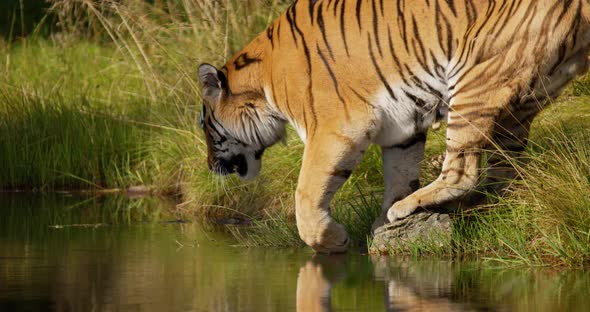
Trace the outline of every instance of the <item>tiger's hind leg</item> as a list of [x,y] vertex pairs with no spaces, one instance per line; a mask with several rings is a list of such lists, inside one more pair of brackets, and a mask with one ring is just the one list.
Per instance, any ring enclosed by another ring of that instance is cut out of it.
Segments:
[[[455,95],[451,102],[448,118],[446,155],[441,173],[436,180],[395,204],[389,209],[387,217],[392,222],[407,216],[419,208],[426,208],[440,205],[459,198],[475,188],[479,179],[479,167],[482,148],[489,143],[496,124],[502,112],[506,111],[512,99],[518,95],[522,81],[527,81],[526,77],[520,77],[512,83],[507,83],[499,88],[484,83],[467,91],[460,91]],[[465,87],[459,86],[459,90],[465,89]],[[474,85],[473,82],[466,85]],[[494,80],[489,80],[491,84]]]
[[487,166],[486,177],[482,182],[482,186],[486,192],[499,193],[517,176],[517,172],[514,163],[526,148],[528,140],[531,125],[534,118],[541,109],[543,105],[538,103],[530,103],[528,109],[519,109],[504,116],[498,124],[495,129],[490,150],[487,159]]
[[577,75],[587,72],[590,65],[588,57],[588,47],[582,49],[561,61],[560,65],[556,67],[552,74],[543,79],[537,79],[537,84],[533,90],[529,90],[529,94],[521,99],[513,105],[511,110],[504,115],[496,127],[487,162],[488,167],[486,177],[482,183],[482,190],[487,193],[500,193],[509,183],[513,179],[517,177],[517,172],[513,163],[527,146],[530,127],[534,119],[550,100],[556,98],[567,84]]
[[420,174],[420,164],[423,160],[426,137],[425,133],[419,133],[409,140],[401,144],[390,146],[382,146],[383,175],[384,183],[384,195],[382,207],[382,214],[373,222],[372,232],[387,222],[387,211],[394,203],[404,198],[417,190],[420,186],[419,178]]
[[495,127],[491,141],[485,149],[487,155],[485,177],[476,190],[473,191],[459,201],[454,208],[472,207],[485,202],[487,198],[487,194],[495,194],[499,195],[510,183],[513,179],[517,177],[517,170],[515,167],[515,163],[526,147],[528,143],[528,138],[531,125],[534,118],[542,108],[545,103],[535,99],[528,99],[521,103],[511,104],[512,110],[505,113]]

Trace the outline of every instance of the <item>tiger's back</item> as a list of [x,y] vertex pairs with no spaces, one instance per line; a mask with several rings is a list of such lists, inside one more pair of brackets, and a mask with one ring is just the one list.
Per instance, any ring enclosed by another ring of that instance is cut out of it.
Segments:
[[[315,117],[333,119],[335,113],[341,114],[340,118],[349,119],[357,108],[346,105],[348,99],[362,97],[361,102],[372,104],[387,102],[386,111],[410,118],[414,109],[421,113],[424,123],[420,128],[426,129],[434,119],[443,117],[441,113],[446,111],[455,93],[470,90],[456,90],[457,84],[492,79],[502,80],[494,76],[513,76],[523,68],[533,68],[542,75],[553,75],[552,69],[568,55],[561,55],[563,41],[551,39],[565,37],[568,54],[574,54],[576,50],[587,50],[588,42],[587,5],[577,10],[564,11],[563,1],[532,1],[519,5],[514,1],[415,1],[411,3],[407,1],[311,1],[306,5],[304,1],[293,6],[266,31],[271,45],[272,62],[264,70],[265,79],[274,91],[267,92],[283,100],[273,101],[279,110],[288,110],[291,102],[309,104],[299,107],[299,112],[293,112],[293,120],[304,129],[314,130]],[[478,71],[474,67],[491,59],[502,60]],[[536,88],[544,92],[547,86],[538,84]],[[343,108],[335,112],[335,102]],[[405,112],[401,103],[411,106]],[[313,118],[303,118],[304,111]]]
[[[296,217],[301,236],[314,249],[322,251],[340,251],[347,245],[346,232],[329,216],[329,203],[333,195],[347,178],[370,143],[382,146],[385,190],[383,207],[390,221],[405,217],[418,208],[438,205],[464,195],[476,186],[481,149],[491,147],[504,152],[490,154],[486,184],[498,184],[513,175],[513,169],[503,164],[501,155],[519,153],[525,147],[531,122],[538,112],[577,75],[587,71],[590,42],[590,4],[587,0],[471,1],[304,0],[296,2],[263,33],[228,62],[220,71],[210,68],[200,70],[205,102],[210,108],[204,118],[218,120],[205,130],[223,137],[231,137],[258,152],[277,141],[286,121],[293,125],[306,145],[296,196]],[[428,186],[419,189],[419,164],[423,156],[427,130],[436,120],[447,120],[447,153],[440,177]],[[210,157],[213,168],[217,159],[225,159],[236,151]],[[216,155],[215,140],[211,140],[210,155]],[[206,87],[217,84],[219,91]],[[208,99],[207,92],[219,95]],[[385,214],[375,224],[384,222]]]

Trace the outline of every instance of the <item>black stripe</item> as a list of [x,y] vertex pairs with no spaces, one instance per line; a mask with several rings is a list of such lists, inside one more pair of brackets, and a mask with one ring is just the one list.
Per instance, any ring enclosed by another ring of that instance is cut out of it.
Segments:
[[[531,11],[535,11],[533,10],[537,9],[533,6],[538,2],[534,1],[531,1],[525,12],[525,17],[527,17],[527,18],[522,19],[520,23],[513,29],[518,30],[524,29],[524,27],[523,26],[527,19],[528,18],[530,23],[534,16],[532,16]],[[517,39],[516,38],[521,32],[517,31],[514,31],[511,36],[507,42],[513,42]]]
[[488,33],[492,33],[491,34],[495,33],[496,29],[505,13],[505,10],[508,8],[507,3],[508,2],[502,2],[499,9],[498,8],[498,12],[496,15],[495,21],[493,25],[489,30]]
[[407,149],[416,145],[417,144],[424,144],[426,141],[427,136],[423,133],[420,133],[402,143],[393,145],[388,147],[384,147],[387,149],[393,149],[393,148],[406,150]]
[[325,44],[329,54],[333,61],[335,59],[330,45],[327,39],[326,32],[323,15],[323,7],[324,6],[320,5],[317,12],[317,21],[318,25],[319,25],[323,40]]
[[341,102],[345,105],[345,110],[346,108],[346,103],[340,93],[337,79],[326,58],[319,48],[319,46],[317,46],[317,52],[319,55],[325,66],[328,71],[333,83],[336,92]]
[[453,32],[450,23],[446,17],[444,17],[444,19],[447,31],[447,59],[449,62],[452,58],[453,52]]
[[427,105],[426,104],[423,100],[412,94],[406,91],[404,91],[404,94],[413,102],[418,106],[421,108],[423,108]]
[[404,82],[404,83],[408,84],[403,73],[402,67],[400,61],[395,53],[395,49],[393,43],[393,41],[391,35],[391,31],[389,27],[388,28],[388,42],[391,56]]
[[[313,81],[312,71],[311,60],[310,52],[304,35],[302,31],[299,27],[297,23],[296,14],[296,10],[292,10],[292,17],[293,25],[301,40],[303,46],[306,59],[308,79],[307,94],[313,120],[312,129],[314,133],[317,127],[317,117],[314,106],[314,96],[312,91]],[[307,123],[306,112],[304,108],[304,117],[307,129]],[[310,132],[310,137],[312,134]]]
[[[412,39],[412,46],[414,50],[416,55],[415,55],[417,60],[426,73],[430,75],[430,76],[434,76],[431,71],[431,70],[428,66],[427,61],[427,57],[424,45],[419,33],[417,23],[414,17],[412,17],[414,36],[415,39]],[[416,48],[416,43],[418,43],[419,49]],[[419,51],[421,53],[416,53]]]
[[[505,18],[502,24],[498,29],[495,34],[496,37],[500,37],[502,33],[506,27],[512,16],[514,12],[513,11],[515,8],[516,7],[515,2],[512,2],[509,8]],[[495,25],[494,28],[496,27]]]
[[311,23],[312,26],[314,23],[314,9],[315,5],[317,2],[317,0],[310,0],[309,3],[309,12]]
[[[446,17],[442,12],[440,8],[438,0],[437,1],[435,7],[435,15],[436,13],[435,21],[437,28],[437,35],[440,49],[446,54],[448,62],[452,57],[452,32],[450,23]],[[445,42],[443,39],[443,26],[441,22],[442,20],[444,23],[444,30],[446,30],[446,48],[445,46]]]
[[435,70],[436,75],[439,79],[443,80],[446,78],[446,74],[443,66],[439,63],[434,54],[433,51],[430,51],[430,58],[432,59]]
[[376,4],[375,0],[372,0],[372,11],[373,25],[375,40],[378,51],[381,57],[383,56],[381,45],[379,37],[379,25],[378,16],[376,10]]
[[347,55],[348,56],[350,57],[350,55],[346,37],[345,26],[345,9],[347,0],[346,2],[346,0],[342,2],[342,3],[340,15],[340,30],[343,42],[344,42],[344,44]]
[[474,38],[477,38],[485,26],[486,26],[493,15],[496,4],[495,1],[491,1],[490,4],[487,9],[486,15],[484,20],[481,24],[479,28],[475,33]]
[[233,63],[236,71],[238,71],[252,64],[261,62],[263,60],[255,57],[253,58],[248,57],[247,53],[241,53]]
[[376,61],[375,56],[373,52],[373,47],[370,34],[369,33],[368,38],[369,51],[372,63],[382,83],[383,83],[392,99],[397,101],[397,98],[383,74]]
[[[335,0],[334,3],[333,12],[333,16],[336,17],[337,17],[338,10],[337,12],[337,10],[341,0]],[[345,2],[347,1],[343,1],[343,5]]]
[[437,0],[435,4],[435,21],[437,37],[439,45],[442,51],[446,51],[443,45],[443,39],[441,21],[441,15],[442,13],[439,6],[438,0]]
[[274,26],[272,25],[269,27],[268,27],[266,32],[268,40],[271,42],[271,48],[274,49],[274,43],[273,36]]
[[409,52],[409,48],[408,44],[407,35],[406,24],[404,12],[402,8],[402,0],[397,0],[398,21],[398,26],[400,29],[400,33],[402,37],[402,40],[407,51]]
[[446,0],[447,3],[454,16],[457,17],[457,12],[455,7],[454,0]]
[[419,79],[418,79],[417,75],[413,72],[407,64],[404,64],[404,68],[408,73],[411,78],[410,78],[414,85],[415,86],[419,88],[428,93],[432,93],[433,95],[439,99],[443,99],[442,93],[427,83]]
[[278,42],[280,47],[280,43],[281,27],[281,21],[279,18],[278,23],[277,30],[276,32],[277,36],[277,40]]
[[359,31],[363,30],[362,29],[361,20],[361,11],[362,1],[364,0],[357,0],[356,7],[356,17],[358,25]]
[[[558,54],[558,59],[556,63],[550,70],[548,75],[551,76],[555,74],[555,72],[559,67],[562,64],[566,61],[566,55],[568,50],[567,41],[564,41],[561,45]],[[578,30],[579,22],[576,23],[576,20],[579,20],[580,13],[580,6],[577,13],[576,18],[571,22],[576,24],[570,26],[567,34],[563,37],[566,38],[573,34],[574,37],[571,48],[575,48],[575,41],[576,39],[575,34]],[[561,16],[560,14],[560,20],[563,16],[564,12],[563,11]],[[559,19],[557,23],[559,25]]]
[[374,108],[373,104],[371,104],[369,100],[363,96],[358,92],[356,90],[349,86],[349,88],[358,99],[360,99],[360,100],[373,108]]
[[[466,4],[469,4],[466,9],[467,13],[468,22],[469,24],[473,24],[477,19],[477,11],[474,4],[472,0],[466,0]],[[530,2],[534,2],[536,1],[532,1]]]
[[292,5],[286,14],[287,21],[290,27],[290,32],[291,30],[292,37],[295,43],[296,48],[298,48],[298,41],[295,32],[294,20],[292,16],[295,9],[295,5]]
[[[465,45],[467,41],[464,41],[463,48],[462,46],[460,57],[459,55],[458,62],[451,69],[449,77],[450,78],[454,77],[457,74],[466,66],[470,58],[470,54],[475,44],[475,40],[471,40],[471,44],[467,49]],[[468,6],[467,8],[468,22],[469,28],[463,38],[472,38],[472,33],[474,30],[474,26],[472,19],[473,17],[470,11]],[[514,34],[515,35],[519,32],[515,31]],[[467,7],[467,1],[469,0],[465,0]],[[520,30],[520,27],[515,28]],[[535,1],[531,1],[532,4]],[[511,39],[509,42],[513,41]],[[473,3],[470,4],[473,6]],[[475,8],[472,9],[475,10]]]
[[563,9],[556,22],[556,26],[557,28],[563,18],[567,13],[568,12],[572,2],[574,1],[572,0],[567,0],[563,1]]
[[579,3],[575,18],[574,17],[573,23],[574,21],[575,25],[572,37],[572,48],[575,48],[577,44],[578,34],[580,30],[580,26],[582,19],[582,5],[583,4]]
[[[229,133],[221,123],[217,120],[213,114],[210,114],[210,118],[207,120],[207,124],[208,124],[210,128],[209,129],[214,131],[214,132],[223,140],[219,142],[224,142],[226,138],[225,137],[218,129],[219,126],[224,133]],[[238,140],[236,139],[236,141],[240,141]]]

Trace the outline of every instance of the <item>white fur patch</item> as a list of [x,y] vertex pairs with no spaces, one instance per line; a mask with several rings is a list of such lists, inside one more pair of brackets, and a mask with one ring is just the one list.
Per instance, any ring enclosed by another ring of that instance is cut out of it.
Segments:
[[415,128],[416,104],[404,96],[396,94],[399,100],[395,100],[391,97],[386,88],[382,88],[374,97],[372,102],[377,110],[376,114],[379,118],[380,130],[372,142],[384,146],[388,146],[401,143],[410,138],[415,134]]
[[305,145],[306,142],[306,129],[300,126],[296,123],[294,121],[290,121],[291,124],[294,128],[301,140]]
[[271,106],[274,111],[278,111],[276,104],[276,103],[273,102],[272,98],[273,98],[271,89],[267,87],[264,87],[264,92],[267,103]]

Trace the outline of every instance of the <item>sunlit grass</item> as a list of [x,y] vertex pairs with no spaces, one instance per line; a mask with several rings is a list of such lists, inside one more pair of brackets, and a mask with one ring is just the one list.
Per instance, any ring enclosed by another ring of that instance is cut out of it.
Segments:
[[61,98],[43,98],[32,95],[0,93],[0,160],[0,165],[2,173],[0,177],[0,187],[7,189],[49,189],[64,187],[79,189],[115,187],[131,183],[138,178],[134,174],[133,170],[140,156],[141,145],[148,133],[145,129],[121,120],[96,112],[87,106],[83,97],[74,104],[64,105]]

